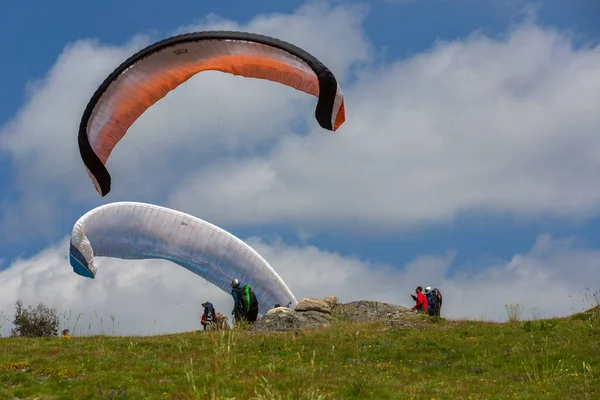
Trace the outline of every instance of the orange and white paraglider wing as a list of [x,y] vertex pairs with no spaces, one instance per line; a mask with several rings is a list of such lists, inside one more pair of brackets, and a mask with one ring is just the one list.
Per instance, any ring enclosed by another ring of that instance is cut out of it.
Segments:
[[228,31],[206,31],[175,36],[150,45],[133,55],[112,72],[94,93],[85,110],[80,124],[78,141],[81,155],[88,173],[100,195],[105,196],[110,190],[111,178],[105,166],[111,152],[134,122],[151,106],[196,74],[204,71],[213,70],[245,77],[274,81],[318,97],[315,118],[323,129],[336,131],[345,122],[345,109],[342,91],[335,77],[328,68],[312,55],[296,46],[278,39],[251,33]]

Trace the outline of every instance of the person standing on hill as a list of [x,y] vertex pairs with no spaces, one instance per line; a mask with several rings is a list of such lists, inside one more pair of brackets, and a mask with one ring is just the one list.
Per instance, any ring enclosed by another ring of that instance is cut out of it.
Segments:
[[256,321],[258,314],[258,310],[259,308],[257,299],[250,285],[246,284],[242,286],[238,279],[233,279],[231,284],[232,290],[231,294],[234,300],[234,308],[232,311],[236,322],[244,320],[252,323]]
[[440,316],[442,303],[442,296],[440,292],[437,288],[433,289],[429,286],[425,288],[425,293],[428,303],[428,309],[429,315],[434,316]]
[[201,324],[204,328],[204,330],[213,330],[218,326],[218,322],[216,313],[213,304],[209,302],[206,302],[201,305],[205,308],[201,318]]
[[416,304],[412,308],[412,310],[422,311],[423,312],[427,312],[428,310],[428,302],[426,297],[423,293],[423,290],[421,286],[418,286],[415,291],[416,292],[416,296],[411,294],[411,297],[415,300]]

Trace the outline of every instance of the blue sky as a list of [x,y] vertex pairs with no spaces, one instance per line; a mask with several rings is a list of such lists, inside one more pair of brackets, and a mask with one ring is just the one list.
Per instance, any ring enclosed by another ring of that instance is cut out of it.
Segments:
[[[0,97],[0,123],[4,123],[16,113],[25,100],[27,83],[42,78],[68,43],[84,38],[93,38],[105,43],[120,45],[135,34],[148,33],[161,37],[181,25],[188,24],[211,13],[242,22],[262,13],[291,12],[304,2],[293,0],[284,2],[257,1],[252,3],[236,2],[206,4],[193,1],[176,1],[173,6],[165,7],[164,2],[153,1],[145,2],[143,11],[137,2],[122,3],[109,1],[102,4],[90,4],[73,1],[64,1],[57,3],[38,2],[33,13],[20,2],[13,1],[3,2],[0,17],[0,43],[6,54],[13,54],[1,64],[2,76],[6,77]],[[600,28],[593,17],[598,6],[591,0],[530,2],[520,1],[516,2],[463,0],[455,2],[443,1],[391,1],[359,2],[368,5],[369,13],[364,22],[365,30],[376,47],[389,59],[401,58],[430,48],[436,40],[452,40],[463,37],[477,30],[493,35],[501,35],[513,24],[533,13],[539,24],[572,31],[581,36],[580,41],[595,43],[600,39]],[[495,216],[486,216],[484,224],[477,218],[461,218],[450,226],[440,226],[422,233],[413,233],[399,240],[377,237],[366,242],[364,238],[345,237],[338,232],[322,235],[321,242],[343,253],[356,251],[369,257],[387,262],[404,262],[413,257],[410,251],[426,252],[455,247],[460,250],[459,260],[487,253],[503,257],[527,249],[540,231],[561,235],[577,235],[591,245],[600,245],[596,228],[598,221],[594,219],[573,225],[563,221],[555,222],[544,219],[533,223]],[[16,249],[13,245],[0,248],[5,257],[35,252],[40,249],[24,243]],[[10,179],[10,161],[3,159],[2,185],[6,190],[6,180]],[[252,230],[242,230],[240,234],[253,234]],[[285,229],[278,228],[277,234],[285,234]],[[63,226],[68,230],[71,220]]]
[[[381,185],[397,187],[389,202],[398,202],[398,207],[408,208],[389,224],[374,211],[368,211],[369,207],[379,207],[367,201],[357,206],[358,214],[355,221],[344,214],[332,215],[331,223],[319,223],[327,219],[327,210],[315,211],[314,222],[307,222],[295,211],[282,217],[270,216],[251,218],[226,216],[211,199],[199,195],[195,204],[194,192],[181,193],[181,184],[158,196],[149,191],[123,191],[123,198],[100,199],[83,172],[83,165],[75,161],[72,171],[59,160],[55,175],[48,179],[27,167],[28,157],[35,157],[36,151],[49,157],[53,150],[25,141],[45,136],[45,132],[31,132],[32,128],[43,129],[49,124],[48,135],[60,127],[76,127],[78,121],[74,118],[92,94],[91,89],[130,52],[141,46],[137,44],[130,45],[133,36],[141,35],[140,43],[148,44],[171,34],[182,27],[191,25],[208,26],[227,20],[243,26],[259,26],[256,17],[263,14],[270,18],[274,13],[295,16],[307,5],[302,1],[291,0],[283,2],[268,1],[212,3],[189,1],[158,2],[153,0],[126,3],[109,0],[99,3],[64,1],[51,3],[38,1],[35,5],[9,0],[0,4],[0,45],[5,56],[0,64],[1,87],[0,96],[0,137],[12,142],[12,136],[20,132],[22,143],[0,146],[0,218],[4,226],[0,248],[0,268],[11,269],[15,258],[19,256],[29,259],[69,235],[73,224],[80,215],[99,204],[120,199],[155,202],[182,209],[200,217],[209,219],[243,238],[260,238],[267,242],[279,238],[292,248],[313,245],[322,252],[333,252],[346,259],[355,259],[372,266],[392,265],[401,270],[422,257],[438,257],[441,261],[449,253],[456,252],[438,280],[457,273],[480,274],[492,267],[503,268],[516,254],[529,254],[540,235],[549,234],[554,240],[573,239],[568,251],[593,252],[600,247],[600,221],[597,215],[598,205],[592,193],[589,201],[580,198],[586,196],[586,191],[573,193],[575,204],[562,205],[536,198],[530,205],[526,197],[504,196],[511,189],[509,184],[493,197],[494,188],[482,195],[470,186],[464,193],[473,190],[473,202],[458,199],[455,206],[449,199],[449,210],[436,211],[443,208],[446,187],[428,191],[417,203],[442,202],[430,209],[412,209],[401,201],[405,198],[415,199],[419,184],[406,184],[400,174],[397,182],[382,180]],[[569,55],[578,56],[577,50],[592,52],[600,40],[600,26],[596,23],[600,8],[593,0],[552,0],[541,2],[482,0],[443,1],[439,0],[384,1],[312,3],[307,4],[329,4],[328,10],[340,7],[356,17],[358,22],[342,29],[359,30],[356,54],[352,55],[352,43],[345,48],[349,55],[341,56],[342,48],[331,53],[332,65],[341,65],[348,77],[346,81],[350,98],[356,99],[357,109],[367,106],[366,96],[361,98],[360,88],[384,74],[395,68],[404,68],[406,73],[419,74],[419,69],[412,64],[421,61],[432,68],[444,63],[443,52],[451,48],[437,41],[464,43],[464,48],[455,51],[468,58],[468,51],[479,51],[491,41],[505,44],[510,52],[508,37],[518,30],[526,44],[516,49],[524,49],[514,64],[522,63],[528,47],[543,39],[537,32],[561,37],[573,47]],[[57,121],[22,122],[19,118],[35,120],[35,104],[44,104],[44,85],[57,76],[69,76],[65,71],[72,66],[77,73],[70,75],[74,86],[83,87],[76,97],[68,97],[69,87],[64,86],[60,94],[70,101],[58,113],[68,109],[70,121],[61,126]],[[109,46],[114,58],[106,61],[106,66],[95,65],[100,72],[91,72],[83,78],[86,70],[67,57],[59,66],[56,61],[64,51],[69,57],[81,49],[66,48],[80,39],[93,39],[97,42],[88,46],[99,55],[98,44]],[[595,165],[583,164],[567,167],[574,175],[549,180],[546,186],[531,189],[543,193],[546,189],[555,203],[561,201],[560,193],[588,186],[578,180],[580,168],[589,167],[584,175],[593,176]],[[586,118],[585,107],[581,107],[582,116],[568,121],[559,120],[553,139],[560,143],[574,125],[577,130]],[[212,181],[205,170],[190,171],[186,165],[186,182]],[[42,215],[35,228],[23,228],[25,233],[15,233],[15,240],[9,240],[21,219],[30,225],[36,214]],[[491,174],[476,178],[482,187],[505,169],[499,163]],[[524,68],[502,79],[525,86],[519,79],[526,73]],[[551,38],[540,49],[557,45],[556,56],[561,58],[565,50]],[[237,95],[236,86],[227,86],[222,92],[225,100]],[[469,104],[457,105],[455,114],[474,106],[479,101],[468,98]],[[113,175],[121,166],[123,171],[134,171],[124,158],[113,169]],[[526,154],[506,164],[528,166]],[[346,125],[352,130],[353,110],[349,105]],[[75,144],[77,131],[60,133]],[[510,136],[513,131],[491,128],[499,135]],[[582,185],[570,189],[559,185],[576,181]],[[589,282],[581,281],[568,289],[576,291]],[[514,170],[515,187],[524,184]],[[514,107],[514,119],[527,118],[519,114],[519,107]],[[478,31],[485,39],[478,41],[470,35]],[[35,176],[29,184],[38,188],[29,190],[27,180],[30,173]],[[51,178],[69,182],[62,186],[53,184]],[[406,103],[385,103],[400,110]],[[123,153],[135,148],[135,144],[123,145]],[[526,148],[534,153],[543,141]],[[401,282],[409,288],[424,282]],[[472,70],[473,77],[492,73]],[[542,164],[529,165],[534,170],[543,171]],[[455,90],[460,100],[460,84],[447,90]],[[222,117],[224,124],[232,123],[232,116]],[[276,157],[267,159],[275,166],[281,161]],[[552,148],[548,152],[561,157],[565,155]],[[55,157],[73,157],[66,150]],[[542,158],[543,162],[559,162],[557,158]],[[300,96],[310,111],[311,101]],[[540,56],[540,64],[553,59]],[[448,147],[448,152],[462,150],[458,147]],[[242,160],[235,171],[245,169]],[[436,84],[432,83],[431,91],[440,90]],[[456,129],[457,135],[470,128]],[[174,165],[172,175],[180,176]],[[492,107],[485,115],[495,115]],[[554,88],[548,76],[547,87]],[[593,142],[591,133],[583,136]],[[462,180],[458,170],[454,179]],[[468,169],[478,169],[479,165],[473,164]],[[442,168],[434,175],[448,172]],[[27,88],[37,81],[33,91]],[[81,186],[72,186],[71,178]],[[352,4],[365,7],[351,9]],[[137,134],[144,128],[140,122]],[[35,204],[39,209],[28,211]],[[273,246],[264,252],[276,251]],[[462,66],[454,71],[459,75]],[[239,90],[250,90],[241,85]],[[467,114],[476,119],[477,114]],[[200,203],[208,205],[203,209]]]
[[[246,21],[260,13],[289,12],[305,2],[296,0],[277,2],[258,0],[250,3],[234,2],[208,4],[194,1],[174,1],[168,8],[163,1],[152,0],[145,2],[142,10],[138,1],[125,3],[109,0],[103,3],[94,4],[75,1],[44,2],[40,1],[26,5],[17,1],[4,1],[0,7],[0,42],[6,54],[13,55],[4,59],[1,66],[3,74],[3,89],[0,95],[0,122],[9,119],[23,103],[26,82],[41,78],[54,62],[67,43],[83,38],[96,38],[104,43],[120,44],[139,33],[155,33],[159,35],[212,13],[238,21]],[[385,48],[387,56],[392,58],[401,57],[429,48],[435,40],[450,40],[468,35],[476,29],[491,34],[503,33],[515,21],[534,10],[538,22],[543,25],[572,30],[592,41],[597,41],[600,36],[600,29],[594,16],[599,7],[594,0],[551,0],[540,2],[485,0],[460,0],[455,2],[439,0],[405,1],[383,1],[361,2],[368,5],[370,12],[364,23],[365,30],[377,48]]]

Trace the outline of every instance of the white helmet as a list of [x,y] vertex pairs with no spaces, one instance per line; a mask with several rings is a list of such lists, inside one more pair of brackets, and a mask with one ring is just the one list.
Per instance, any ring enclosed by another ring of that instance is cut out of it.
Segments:
[[428,287],[425,288],[425,292],[426,294],[430,292],[432,289],[432,288],[428,286]]

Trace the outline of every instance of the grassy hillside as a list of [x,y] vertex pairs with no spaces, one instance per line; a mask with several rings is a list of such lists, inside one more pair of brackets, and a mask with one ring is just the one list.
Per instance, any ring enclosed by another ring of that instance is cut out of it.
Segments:
[[329,328],[298,333],[261,334],[237,330],[211,333],[199,332],[153,337],[110,337],[104,336],[42,339],[0,338],[0,399],[82,399],[105,398],[149,399],[489,399],[501,398],[538,399],[600,399],[600,325],[598,316],[582,313],[569,318],[510,323],[435,320],[427,317],[420,327],[388,328],[382,323],[365,324],[338,322]]

